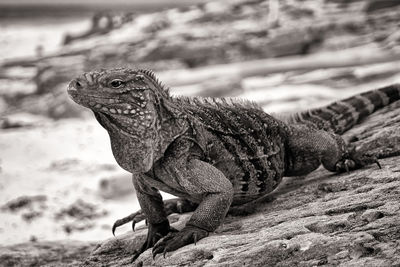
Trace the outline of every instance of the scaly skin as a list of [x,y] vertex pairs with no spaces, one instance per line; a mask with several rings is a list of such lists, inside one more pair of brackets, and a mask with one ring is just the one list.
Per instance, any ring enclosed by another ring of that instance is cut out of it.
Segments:
[[[306,112],[281,120],[268,115],[252,102],[227,99],[172,97],[151,71],[126,69],[125,68],[86,73],[70,82],[68,93],[75,102],[92,110],[100,124],[108,131],[114,156],[119,165],[133,175],[133,182],[141,208],[138,212],[116,222],[113,229],[129,221],[136,222],[146,218],[149,229],[146,241],[140,249],[132,254],[134,260],[146,249],[153,247],[153,255],[172,251],[205,237],[220,225],[231,206],[247,203],[261,197],[274,190],[284,176],[304,175],[316,169],[321,164],[330,171],[338,172],[362,167],[377,160],[348,149],[342,138],[338,135],[378,108],[399,99],[400,89],[397,85],[370,92],[335,103],[327,107]],[[167,215],[173,212],[183,212],[195,210],[186,226],[179,232],[169,227]],[[170,201],[164,206],[159,190],[175,195],[181,199]]]

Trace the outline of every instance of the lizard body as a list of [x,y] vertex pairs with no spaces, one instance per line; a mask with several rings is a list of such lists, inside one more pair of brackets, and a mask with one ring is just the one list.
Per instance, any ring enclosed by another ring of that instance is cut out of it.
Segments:
[[[153,255],[174,250],[203,238],[219,226],[231,206],[247,203],[261,197],[274,190],[284,176],[293,176],[306,174],[318,168],[321,162],[326,169],[335,172],[360,168],[377,160],[350,150],[339,135],[379,108],[400,99],[400,85],[393,85],[336,102],[326,107],[312,110],[281,119],[274,118],[261,110],[255,103],[225,98],[173,97],[150,70],[134,70],[122,68],[86,73],[70,82],[68,93],[75,102],[92,110],[97,120],[109,133],[113,153],[119,165],[133,174],[133,184],[142,210],[116,222],[113,228],[129,221],[147,219],[149,229],[146,241],[134,255],[134,260],[147,248],[153,247]],[[178,232],[170,228],[166,215],[177,210],[182,211],[195,210],[185,228]],[[183,202],[166,202],[164,206],[159,190],[178,196]]]

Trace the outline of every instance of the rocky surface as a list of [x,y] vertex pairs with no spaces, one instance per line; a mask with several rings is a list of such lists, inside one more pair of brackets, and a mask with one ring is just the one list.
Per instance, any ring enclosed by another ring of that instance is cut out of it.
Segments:
[[6,246],[0,246],[0,266],[5,266],[9,267],[14,266],[76,266],[80,263],[82,258],[86,257],[94,249],[95,245],[87,242],[69,241],[38,242],[37,242],[33,240],[32,242],[14,245],[5,247]]

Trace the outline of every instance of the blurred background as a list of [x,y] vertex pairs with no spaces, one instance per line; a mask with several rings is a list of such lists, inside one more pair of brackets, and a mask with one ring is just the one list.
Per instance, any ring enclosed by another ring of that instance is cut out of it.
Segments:
[[[82,72],[95,69],[116,67],[147,68],[153,69],[164,83],[170,87],[173,94],[222,97],[239,97],[258,102],[269,113],[288,113],[319,106],[364,91],[400,81],[400,19],[400,1],[392,0],[234,0],[230,1],[184,0],[111,1],[101,0],[1,0],[0,6],[0,243],[6,245],[29,241],[66,239],[99,240],[111,237],[111,226],[115,220],[137,210],[138,206],[129,175],[116,164],[112,155],[107,134],[94,119],[91,113],[70,101],[66,93],[66,86],[71,79]],[[129,230],[129,225],[119,231]]]

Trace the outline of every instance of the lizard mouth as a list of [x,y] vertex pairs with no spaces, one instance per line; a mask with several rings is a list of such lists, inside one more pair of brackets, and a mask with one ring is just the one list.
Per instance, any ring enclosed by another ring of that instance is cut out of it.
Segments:
[[68,86],[67,91],[71,99],[78,104],[94,111],[95,112],[100,112],[106,114],[118,116],[119,115],[125,116],[129,115],[136,116],[148,116],[148,111],[146,111],[147,102],[145,100],[137,99],[134,101],[128,101],[115,98],[116,97],[112,95],[96,94],[96,92],[82,89],[76,89],[76,87],[72,85]]
[[78,104],[85,107],[97,112],[108,113],[120,113],[120,114],[124,113],[125,115],[130,113],[132,105],[124,104],[123,101],[115,99],[111,97],[104,97],[104,95],[97,95],[92,92],[88,93],[82,91],[70,86],[67,90],[67,92],[71,99]]
[[70,97],[74,100],[75,100],[75,99],[78,95],[79,94],[76,88],[70,85],[69,85],[67,89],[67,92]]

